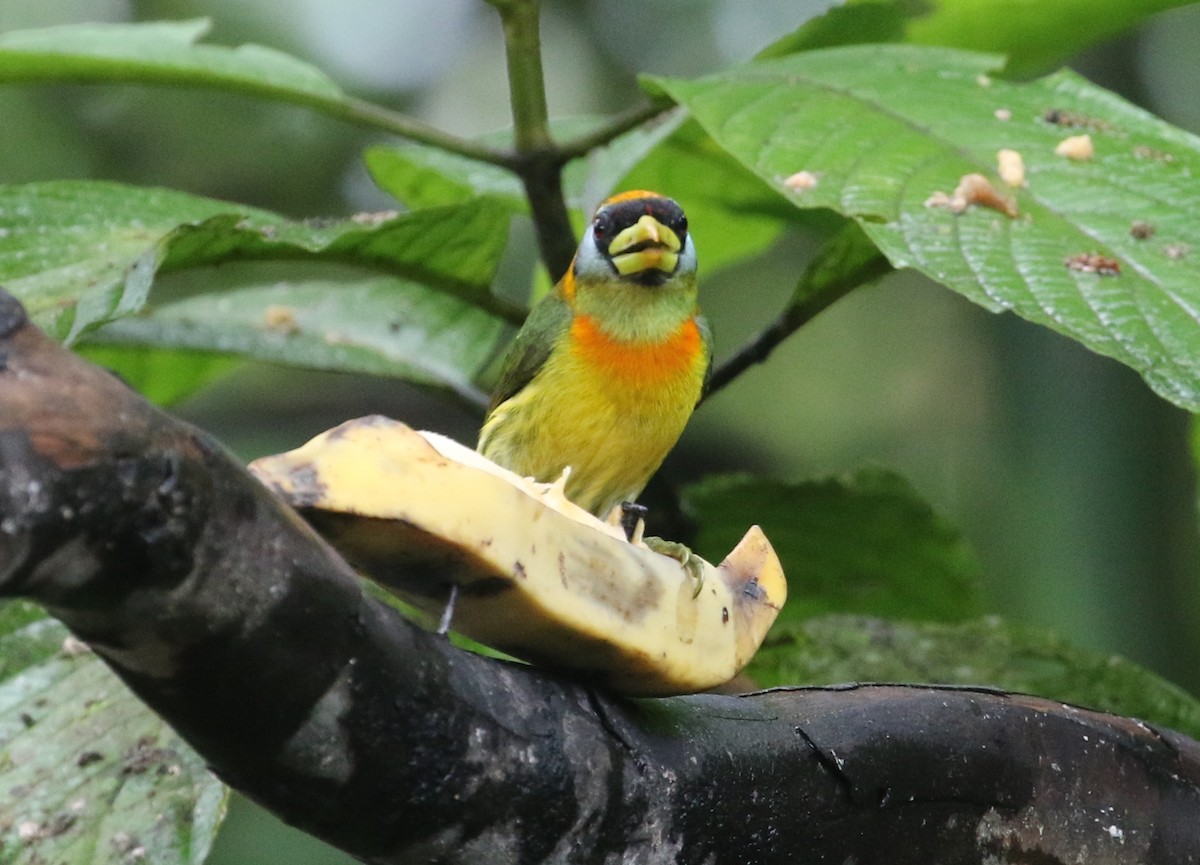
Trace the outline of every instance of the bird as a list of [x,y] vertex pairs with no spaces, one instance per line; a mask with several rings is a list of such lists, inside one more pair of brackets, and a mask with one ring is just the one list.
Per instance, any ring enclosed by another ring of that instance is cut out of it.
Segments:
[[[711,333],[697,306],[697,254],[684,211],[675,200],[645,189],[616,194],[599,204],[568,269],[552,290],[533,307],[506,355],[477,443],[479,453],[516,473],[548,484],[556,481],[569,469],[563,490],[568,499],[601,519],[614,519],[614,509],[645,511],[633,503],[679,438],[702,395],[712,360]],[[657,539],[646,539],[687,565],[685,546]]]

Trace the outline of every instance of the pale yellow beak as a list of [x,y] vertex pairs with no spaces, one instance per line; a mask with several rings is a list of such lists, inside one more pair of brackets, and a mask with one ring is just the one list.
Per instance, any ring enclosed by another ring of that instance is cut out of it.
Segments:
[[674,272],[677,264],[681,243],[674,231],[647,214],[642,216],[638,222],[622,231],[613,239],[608,248],[609,255],[620,275],[629,275],[655,268],[668,273]]

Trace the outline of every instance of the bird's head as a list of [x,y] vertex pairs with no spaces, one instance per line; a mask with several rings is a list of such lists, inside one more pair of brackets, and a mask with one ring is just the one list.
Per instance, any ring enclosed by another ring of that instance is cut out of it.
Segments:
[[652,325],[658,317],[676,319],[693,311],[696,295],[696,254],[684,211],[674,200],[650,191],[636,190],[613,195],[598,207],[582,239],[569,274],[571,299],[580,310],[596,316],[615,330],[643,330],[639,327],[620,327],[618,319],[626,315],[640,317],[645,325]]
[[678,274],[694,273],[696,266],[695,250],[688,233],[687,219],[682,209],[674,200],[650,191],[634,190],[610,197],[599,206],[581,242],[573,267],[576,279],[619,279],[648,286],[661,286]]

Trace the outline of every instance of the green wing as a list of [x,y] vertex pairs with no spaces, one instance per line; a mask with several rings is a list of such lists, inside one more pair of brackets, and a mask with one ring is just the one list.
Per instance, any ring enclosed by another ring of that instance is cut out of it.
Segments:
[[706,318],[701,315],[696,315],[696,321],[705,347],[706,357],[705,373],[700,395],[697,401],[697,405],[703,400],[708,391],[709,385],[713,370],[713,338],[711,328]]
[[523,389],[543,366],[555,344],[569,326],[572,316],[571,310],[560,291],[556,288],[534,306],[510,347],[503,363],[499,379],[488,408],[489,415],[497,406]]

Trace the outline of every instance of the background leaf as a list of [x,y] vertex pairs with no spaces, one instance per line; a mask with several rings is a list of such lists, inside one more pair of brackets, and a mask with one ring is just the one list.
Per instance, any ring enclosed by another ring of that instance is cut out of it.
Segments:
[[338,102],[344,97],[340,88],[319,69],[276,50],[258,45],[245,45],[235,48],[195,44],[210,31],[208,19],[175,22],[163,21],[134,24],[79,24],[27,30],[15,30],[0,34],[0,81],[132,81],[212,87],[312,104]]
[[120,346],[84,344],[76,350],[90,361],[113,371],[147,399],[161,406],[169,406],[186,398],[238,366],[240,361],[230,357],[210,352],[177,350],[128,345]]
[[[466,201],[479,196],[486,196],[501,202],[513,213],[528,214],[528,206],[523,187],[518,177],[506,169],[419,143],[369,147],[364,156],[369,173],[379,186],[411,209]],[[673,133],[686,118],[676,110],[629,131],[605,145],[567,163],[563,170],[563,190],[568,207],[575,213],[578,228],[604,198],[621,189],[631,188],[622,178],[662,141]],[[602,118],[584,117],[554,119],[551,131],[560,142],[592,132],[602,124]],[[479,142],[495,147],[512,147],[511,129],[480,136]]]
[[[989,79],[997,60],[986,55],[904,46],[871,46],[820,51],[742,67],[701,80],[660,82],[723,147],[802,208],[827,207],[855,218],[896,267],[913,267],[989,309],[1012,310],[1135,368],[1160,395],[1192,410],[1200,408],[1200,356],[1188,347],[1200,344],[1200,258],[1200,236],[1193,215],[1200,200],[1200,141],[1067,72],[1025,85]],[[944,207],[925,206],[934,192],[950,193],[967,173],[983,173],[1017,204],[1018,218],[975,205],[959,216]],[[1023,153],[1028,188],[1007,190],[997,176],[996,153],[1003,147]],[[1055,154],[1056,145],[1069,135],[1089,134],[1095,143],[1095,159],[1078,161]],[[1115,263],[1111,276],[1067,266],[1090,256]],[[786,181],[803,170],[817,180],[790,189]],[[1134,223],[1149,225],[1148,233],[1138,233]]]
[[[310,265],[287,267],[254,265],[218,275],[204,270],[172,277],[162,300],[144,315],[113,322],[89,339],[111,346],[126,345],[162,346],[228,353],[307,368],[398,377],[420,384],[448,389],[474,405],[486,401],[473,384],[508,334],[504,321],[458,298],[410,281],[351,270]],[[214,281],[221,283],[220,291],[212,291]]]
[[[677,197],[687,211],[691,225],[702,227],[702,237],[697,240],[703,276],[765,251],[778,238],[788,224],[802,219],[785,199],[713,142],[694,121],[677,111],[663,116],[646,128],[638,128],[564,167],[564,191],[578,230],[598,203],[615,191],[642,188]],[[464,202],[482,195],[494,198],[515,214],[529,212],[520,180],[503,169],[420,144],[369,147],[364,158],[375,183],[411,209]],[[555,132],[563,138],[589,131],[597,125],[596,120],[580,119],[555,124]],[[490,145],[507,145],[510,133],[484,137]],[[706,177],[706,184],[696,184],[695,178]]]
[[917,623],[834,615],[775,627],[747,672],[763,686],[804,683],[815,685],[854,682],[899,682],[985,686],[1049,698],[1161,724],[1194,737],[1200,736],[1200,702],[1185,691],[1123,658],[1078,648],[1051,634],[1020,628],[993,618],[957,623]]
[[197,865],[204,861],[224,813],[225,789],[206,769],[201,759],[167,726],[140,703],[100,661],[86,651],[63,652],[66,629],[25,604],[9,604],[0,615],[0,784],[6,793],[0,800],[0,863],[48,862],[83,865],[99,862],[142,861],[165,865]]
[[647,188],[678,197],[697,235],[697,251],[702,275],[710,274],[720,268],[761,253],[777,240],[787,225],[801,219],[774,188],[764,183],[714,142],[693,119],[687,119],[625,175],[614,187],[622,189]]
[[[137,313],[147,305],[156,272],[234,261],[306,259],[352,264],[401,277],[364,273],[325,283],[317,273],[303,289],[277,274],[263,278],[266,288],[227,295],[226,279],[210,272],[186,287],[189,298],[165,297],[155,300],[151,318],[97,339],[229,352],[331,369],[383,372],[462,390],[491,351],[505,320],[519,319],[521,313],[491,295],[490,284],[507,237],[507,220],[500,205],[485,199],[403,215],[380,214],[322,223],[297,223],[268,212],[165,190],[150,190],[98,182],[55,182],[0,188],[0,282],[25,303],[37,320],[61,338],[73,339],[93,326]],[[354,346],[369,348],[369,361],[353,351]]]
[[528,207],[519,178],[501,167],[448,152],[441,149],[414,143],[396,145],[373,145],[364,152],[364,162],[371,177],[379,187],[408,208],[415,209],[467,202],[482,194],[502,203],[510,213],[528,213]]
[[349,219],[291,221],[276,215],[253,211],[247,215],[230,214],[198,224],[183,225],[166,237],[164,269],[176,269],[237,260],[316,259],[369,267],[407,277],[486,308],[494,305],[515,318],[517,313],[499,305],[490,295],[490,285],[507,238],[507,222],[502,208],[490,199],[478,198],[455,206],[423,209],[419,212],[400,214],[394,211],[359,214]]
[[1045,71],[1068,60],[1084,48],[1128,30],[1160,11],[1187,5],[1194,0],[1062,0],[1053,4],[1028,4],[999,0],[847,0],[761,51],[760,58],[776,57],[810,49],[852,44],[899,42],[971,49],[1003,54],[1009,59],[1005,70],[1011,75],[1026,75]]
[[[154,275],[164,255],[163,241],[180,225],[234,212],[234,206],[166,190],[136,189],[115,184],[67,181],[0,188],[0,282],[21,301],[39,324],[60,339],[74,339],[88,327],[137,311],[145,304]],[[272,219],[265,213],[244,207],[233,220],[253,213],[265,221]]]
[[790,483],[740,476],[715,477],[684,489],[681,505],[699,526],[693,547],[709,560],[718,561],[737,543],[751,522],[758,522],[777,551],[789,582],[789,594],[780,622],[791,622],[831,612],[848,612],[901,618],[950,621],[976,616],[982,611],[978,588],[979,564],[954,527],[938,517],[901,477],[879,470],[864,470],[847,479]]

